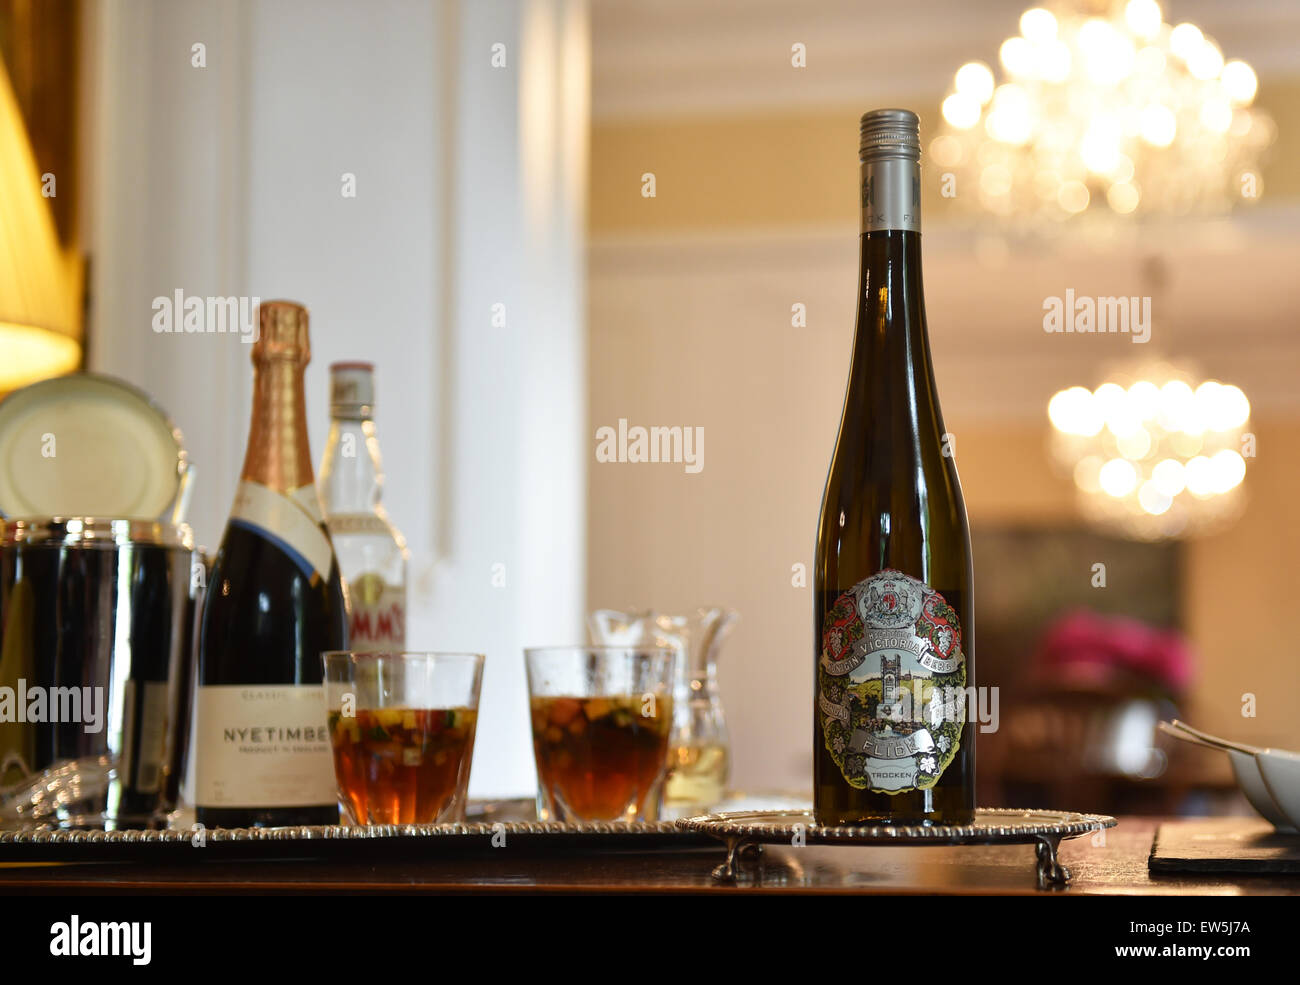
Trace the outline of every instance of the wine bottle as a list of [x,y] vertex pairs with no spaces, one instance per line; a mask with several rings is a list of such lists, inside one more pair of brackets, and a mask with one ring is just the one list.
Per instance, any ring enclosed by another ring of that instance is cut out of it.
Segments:
[[906,110],[876,110],[861,118],[861,215],[859,307],[847,391],[821,509],[814,572],[816,679],[814,706],[814,808],[819,824],[966,824],[974,817],[974,731],[966,713],[967,694],[973,694],[971,552],[965,507],[936,392],[922,293],[920,234],[920,149],[918,116]]
[[403,536],[392,524],[382,504],[383,471],[373,417],[374,405],[373,367],[370,363],[348,362],[331,364],[331,424],[321,469],[319,485],[328,529],[339,561],[350,604],[349,637],[354,650],[401,651],[405,646],[406,580],[408,554]]
[[314,483],[306,422],[303,374],[310,357],[307,309],[287,301],[262,303],[259,336],[252,348],[254,397],[247,452],[231,515],[210,575],[200,632],[195,751],[197,821],[209,827],[338,824],[337,794],[322,683],[322,651],[347,648],[347,625],[343,586]]

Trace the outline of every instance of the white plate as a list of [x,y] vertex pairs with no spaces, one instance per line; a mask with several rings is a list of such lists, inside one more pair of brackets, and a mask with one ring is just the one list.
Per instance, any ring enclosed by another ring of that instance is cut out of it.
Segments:
[[164,518],[176,505],[187,467],[181,436],[163,412],[141,391],[119,380],[89,373],[46,380],[13,392],[0,405],[0,514],[10,518],[85,517],[155,520]]

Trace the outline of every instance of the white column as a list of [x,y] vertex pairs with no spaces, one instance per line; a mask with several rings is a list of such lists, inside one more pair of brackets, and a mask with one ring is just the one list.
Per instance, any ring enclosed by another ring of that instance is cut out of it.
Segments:
[[[489,655],[470,793],[479,797],[527,794],[534,788],[521,648],[580,638],[585,586],[585,428],[583,256],[588,46],[585,3],[554,0],[311,2],[307,0],[106,0],[91,18],[88,43],[96,83],[88,157],[92,176],[90,366],[130,380],[154,395],[181,427],[200,475],[191,515],[201,542],[216,550],[241,464],[248,422],[251,374],[248,349],[235,336],[154,334],[150,326],[152,298],[174,293],[302,300],[312,311],[313,358],[307,380],[313,446],[318,458],[327,430],[327,364],[345,358],[372,360],[377,369],[377,424],[388,476],[386,504],[412,547],[409,643],[415,649],[472,649]],[[206,67],[193,66],[192,45],[203,44]],[[505,326],[493,327],[494,304],[504,305]],[[355,178],[356,197],[344,196],[345,174]],[[504,45],[504,66],[492,64],[496,44]]]

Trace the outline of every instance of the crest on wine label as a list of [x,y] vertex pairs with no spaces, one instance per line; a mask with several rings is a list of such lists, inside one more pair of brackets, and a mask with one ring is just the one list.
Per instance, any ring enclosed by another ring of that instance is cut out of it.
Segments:
[[966,717],[966,664],[958,615],[943,596],[916,578],[888,568],[862,581],[838,598],[827,615],[818,670],[818,709],[825,746],[848,783],[856,788],[891,794],[933,787],[956,755]]

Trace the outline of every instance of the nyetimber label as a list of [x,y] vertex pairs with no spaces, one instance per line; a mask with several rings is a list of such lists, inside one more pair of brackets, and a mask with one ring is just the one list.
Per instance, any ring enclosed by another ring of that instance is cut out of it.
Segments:
[[227,743],[246,743],[256,745],[299,742],[308,743],[329,741],[329,732],[326,726],[299,726],[293,727],[255,726],[246,728],[226,728],[222,730],[222,740]]
[[1047,333],[1105,334],[1109,333],[1130,334],[1132,342],[1141,344],[1149,341],[1151,336],[1151,298],[1132,296],[1076,296],[1073,288],[1068,288],[1063,296],[1048,296],[1043,303],[1043,329]]
[[627,419],[620,418],[616,427],[607,425],[598,427],[595,432],[597,463],[682,463],[687,474],[698,474],[704,468],[704,426],[629,426]]
[[151,958],[151,923],[147,921],[82,921],[78,914],[73,913],[67,922],[54,922],[50,928],[51,939],[49,947],[50,954],[57,957],[129,957],[136,966],[149,965]]
[[201,807],[245,809],[328,805],[336,801],[335,779],[323,687],[315,685],[256,686],[206,685],[197,688],[196,801]]

